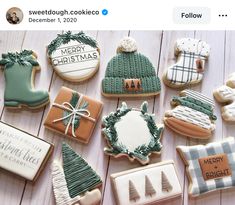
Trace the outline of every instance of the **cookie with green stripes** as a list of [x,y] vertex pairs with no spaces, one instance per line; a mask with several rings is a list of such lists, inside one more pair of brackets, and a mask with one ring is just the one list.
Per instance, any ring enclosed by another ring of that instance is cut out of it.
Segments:
[[47,50],[48,56],[53,68],[60,77],[66,80],[73,82],[79,82],[84,81],[90,78],[98,71],[100,59],[100,51],[97,44],[96,40],[87,35],[82,31],[78,33],[73,34],[69,31],[63,34],[58,34],[57,38],[55,39],[48,45]]

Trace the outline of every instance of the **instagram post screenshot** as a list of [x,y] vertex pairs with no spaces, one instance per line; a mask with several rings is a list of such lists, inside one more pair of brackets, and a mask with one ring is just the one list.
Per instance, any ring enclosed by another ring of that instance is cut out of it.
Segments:
[[235,13],[232,1],[227,0],[220,2],[205,0],[192,1],[120,0],[75,0],[59,1],[1,0],[0,5],[0,205],[235,205]]

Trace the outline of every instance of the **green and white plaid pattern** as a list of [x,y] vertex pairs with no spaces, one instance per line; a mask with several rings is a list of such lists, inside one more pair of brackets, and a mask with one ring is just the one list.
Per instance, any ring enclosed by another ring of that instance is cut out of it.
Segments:
[[[220,142],[213,142],[206,145],[186,146],[178,146],[176,151],[179,151],[181,156],[188,167],[188,174],[192,181],[189,192],[190,196],[197,196],[201,194],[217,190],[224,189],[232,187],[235,187],[235,141],[233,137],[229,137]],[[203,177],[202,173],[198,159],[217,154],[227,154],[232,174],[233,175],[222,178],[212,179],[205,181]]]

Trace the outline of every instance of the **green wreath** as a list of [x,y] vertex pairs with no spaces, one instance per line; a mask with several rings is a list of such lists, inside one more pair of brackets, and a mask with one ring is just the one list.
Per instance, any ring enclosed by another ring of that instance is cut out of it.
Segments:
[[121,108],[117,109],[118,110],[114,113],[110,113],[108,116],[104,117],[103,122],[104,127],[102,131],[108,143],[109,147],[108,149],[107,146],[104,150],[105,153],[116,157],[119,155],[123,155],[124,154],[128,156],[132,161],[136,159],[142,163],[144,164],[148,163],[149,159],[150,158],[148,156],[152,153],[159,153],[161,150],[162,146],[160,142],[161,135],[163,130],[162,126],[158,127],[155,123],[154,119],[154,115],[148,113],[148,104],[149,103],[145,102],[141,105],[140,115],[147,123],[148,128],[151,134],[149,139],[149,143],[140,145],[133,150],[135,151],[130,151],[124,144],[119,141],[116,129],[115,128],[115,124],[120,121],[122,117],[126,115],[129,112],[133,110],[133,108],[128,108],[126,104],[126,103],[123,102]]

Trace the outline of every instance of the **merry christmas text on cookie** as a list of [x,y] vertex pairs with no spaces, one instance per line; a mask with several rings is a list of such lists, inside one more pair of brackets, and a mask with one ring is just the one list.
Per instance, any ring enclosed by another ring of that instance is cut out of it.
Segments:
[[48,46],[48,55],[52,65],[58,75],[65,79],[69,81],[78,82],[83,81],[90,78],[97,72],[99,65],[100,56],[98,46],[96,41],[92,38],[86,35],[82,31],[76,34],[72,34],[69,30],[66,34],[58,34],[57,38],[51,42]]
[[148,106],[147,102],[144,102],[141,107],[141,109],[132,108],[128,108],[126,104],[123,101],[121,108],[117,109],[116,113],[111,113],[107,116],[103,118],[103,133],[106,139],[109,147],[104,149],[105,153],[115,157],[126,156],[132,161],[135,159],[139,161],[142,164],[147,164],[149,161],[149,155],[152,153],[159,153],[162,146],[160,142],[160,138],[163,130],[163,125],[156,125],[154,119],[154,115],[148,113]]

